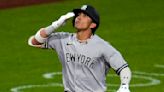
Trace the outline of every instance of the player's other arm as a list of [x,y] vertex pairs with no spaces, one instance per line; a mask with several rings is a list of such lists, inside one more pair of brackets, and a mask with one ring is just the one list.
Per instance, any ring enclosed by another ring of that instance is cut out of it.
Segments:
[[67,13],[66,15],[62,15],[59,19],[54,22],[49,26],[45,28],[42,28],[38,31],[37,32],[34,36],[31,36],[28,40],[28,45],[35,47],[41,47],[42,44],[45,43],[46,40],[51,33],[59,27],[64,24],[65,21],[70,18],[74,16],[74,13],[72,12]]
[[120,52],[119,52],[110,45],[107,43],[105,46],[104,44],[103,51],[104,54],[103,55],[106,61],[108,62],[109,66],[113,68],[120,77],[120,82],[121,80],[120,86],[117,92],[130,92],[129,88],[129,84],[131,79],[131,72],[130,68],[129,68],[127,63],[122,56]]

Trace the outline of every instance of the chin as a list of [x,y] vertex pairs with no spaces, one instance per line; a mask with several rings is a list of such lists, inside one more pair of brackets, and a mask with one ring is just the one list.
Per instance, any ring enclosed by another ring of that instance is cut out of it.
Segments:
[[75,26],[75,29],[77,30],[81,30],[83,29],[77,26]]

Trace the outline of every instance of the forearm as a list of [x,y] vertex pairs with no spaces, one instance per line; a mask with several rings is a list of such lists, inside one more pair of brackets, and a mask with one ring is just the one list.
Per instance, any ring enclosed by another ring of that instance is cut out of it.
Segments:
[[36,39],[37,42],[42,44],[43,43],[44,43],[48,36],[53,33],[53,31],[57,29],[58,28],[53,27],[55,26],[50,25],[44,28],[42,28],[35,34],[34,38],[34,42]]
[[37,32],[35,35],[29,38],[28,43],[30,46],[39,47],[35,45],[40,45],[44,43],[45,43],[46,40],[51,33],[55,30],[62,25],[63,25],[64,22],[68,19],[74,16],[74,13],[70,12],[68,13],[67,14],[62,16],[57,20],[53,22],[52,23],[50,26],[43,28],[42,28],[38,31]]

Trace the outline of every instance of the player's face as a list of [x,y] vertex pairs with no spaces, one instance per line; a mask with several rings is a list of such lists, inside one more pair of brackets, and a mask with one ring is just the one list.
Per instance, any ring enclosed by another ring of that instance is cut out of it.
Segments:
[[75,19],[75,23],[74,27],[79,31],[83,30],[87,30],[91,28],[91,24],[93,23],[91,18],[85,14],[81,12],[79,13],[78,14],[78,15]]

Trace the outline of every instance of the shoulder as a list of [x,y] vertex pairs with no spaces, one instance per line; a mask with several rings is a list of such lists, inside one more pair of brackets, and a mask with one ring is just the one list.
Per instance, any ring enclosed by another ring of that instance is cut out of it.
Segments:
[[97,35],[94,35],[94,39],[96,44],[100,47],[101,51],[106,52],[106,51],[113,52],[117,52],[117,50],[109,43],[111,42],[106,41]]
[[106,46],[106,45],[111,46],[111,44],[103,39],[97,35],[94,35],[93,39],[94,41],[95,42],[99,44],[99,45]]
[[72,34],[67,32],[54,32],[56,33],[52,33],[47,39],[45,43],[44,45],[43,43],[43,48],[57,48],[55,47],[61,45],[61,41],[62,39],[66,39],[70,37]]

